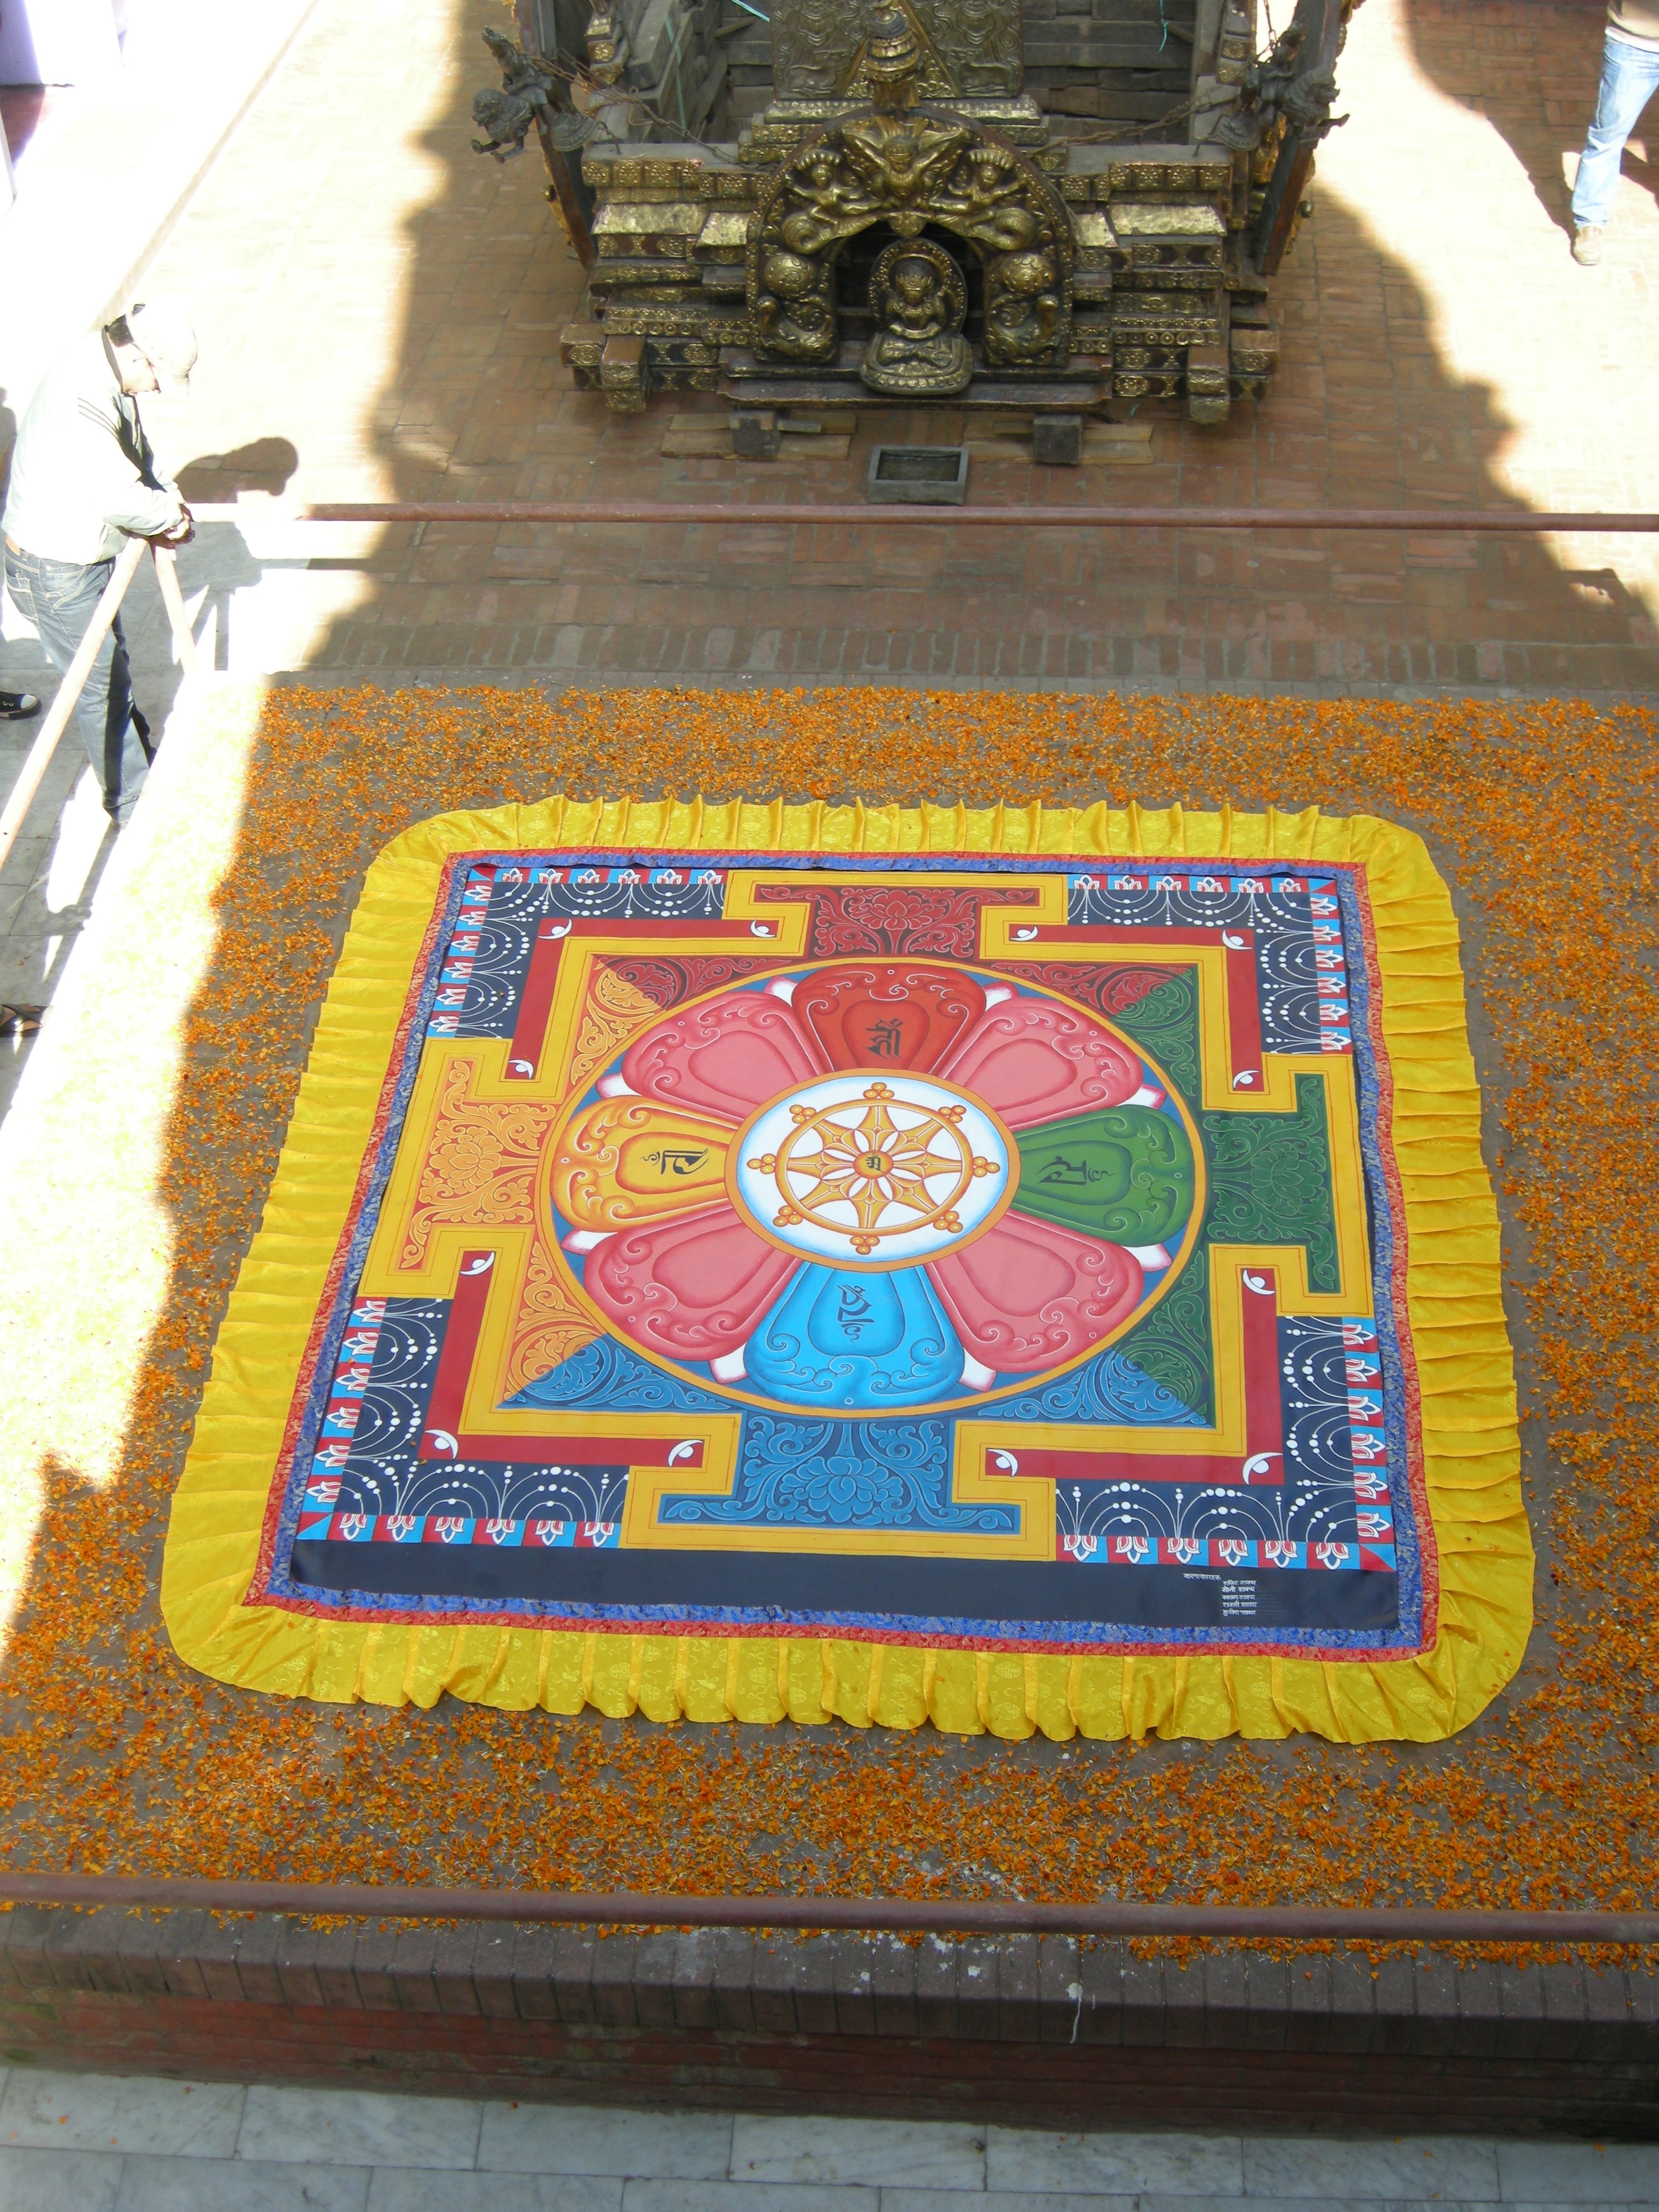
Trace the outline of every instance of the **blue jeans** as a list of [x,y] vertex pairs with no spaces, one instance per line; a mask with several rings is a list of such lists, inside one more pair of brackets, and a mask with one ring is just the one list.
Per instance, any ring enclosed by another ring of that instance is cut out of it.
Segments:
[[[106,812],[122,828],[130,819],[145,779],[150,750],[132,706],[128,657],[118,614],[103,641],[76,706],[76,719],[89,762],[99,778]],[[8,541],[4,551],[7,588],[15,607],[38,631],[47,658],[61,676],[68,670],[114,568],[112,558],[87,566],[44,559],[29,552],[15,550]]]
[[1644,49],[1610,36],[1606,37],[1597,104],[1579,166],[1571,203],[1574,222],[1580,226],[1605,227],[1613,210],[1624,145],[1659,83],[1659,49]]

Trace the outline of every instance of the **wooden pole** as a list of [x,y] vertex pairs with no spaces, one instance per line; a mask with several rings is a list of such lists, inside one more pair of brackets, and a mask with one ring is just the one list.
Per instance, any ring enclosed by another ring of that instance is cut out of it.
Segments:
[[[1255,267],[1261,275],[1271,276],[1279,272],[1299,205],[1311,174],[1322,127],[1286,128],[1267,189],[1263,205],[1250,234],[1249,246]],[[1334,72],[1342,29],[1342,0],[1299,0],[1293,21],[1302,26],[1305,38],[1297,59],[1304,71]]]
[[172,548],[152,542],[151,548],[159,586],[170,623],[175,649],[182,672],[188,678],[198,673],[198,662],[192,630],[185,611],[177,574],[176,555]]
[[134,537],[123,549],[87,630],[55,696],[0,818],[0,865],[3,864],[41,782],[61,735],[78,701],[94,660],[146,549],[148,540]]
[[592,190],[580,177],[580,161],[574,162],[554,144],[544,119],[538,117],[538,129],[550,182],[546,188],[546,198],[558,210],[568,241],[583,267],[592,267],[597,257],[592,233]]

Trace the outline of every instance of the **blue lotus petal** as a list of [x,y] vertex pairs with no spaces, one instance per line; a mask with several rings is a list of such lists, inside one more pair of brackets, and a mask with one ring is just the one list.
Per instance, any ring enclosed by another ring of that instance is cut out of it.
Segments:
[[867,1273],[813,1264],[804,1267],[749,1340],[744,1354],[748,1388],[790,1404],[862,1408],[910,1406],[955,1394],[964,1365],[962,1346],[921,1267]]

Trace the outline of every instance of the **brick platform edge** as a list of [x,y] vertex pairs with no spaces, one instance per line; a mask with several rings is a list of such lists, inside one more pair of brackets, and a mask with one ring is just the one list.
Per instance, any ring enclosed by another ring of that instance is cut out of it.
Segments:
[[270,1917],[217,1923],[207,1914],[18,1910],[0,1913],[0,2058],[9,2063],[537,2100],[962,2118],[1060,2129],[1189,2126],[1212,2130],[1659,2137],[1659,1974],[1576,1966],[1463,1966],[1431,1954],[1370,1963],[1347,1952],[1277,1960],[1233,1950],[1176,1963],[1050,1937],[917,1943],[849,1935],[797,1940],[721,1931],[635,1935],[495,1925],[319,1932]]

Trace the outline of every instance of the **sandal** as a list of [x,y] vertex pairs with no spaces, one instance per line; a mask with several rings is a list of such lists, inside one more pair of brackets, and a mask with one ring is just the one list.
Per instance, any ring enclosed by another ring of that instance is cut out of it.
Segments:
[[0,1003],[0,1036],[30,1035],[39,1030],[43,1010],[41,1006],[33,1005]]

